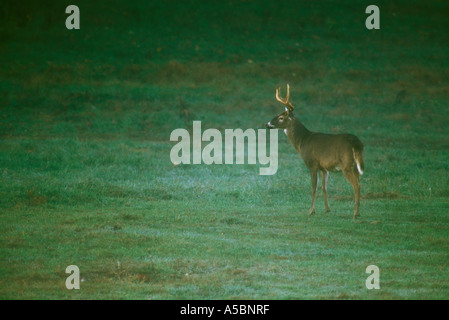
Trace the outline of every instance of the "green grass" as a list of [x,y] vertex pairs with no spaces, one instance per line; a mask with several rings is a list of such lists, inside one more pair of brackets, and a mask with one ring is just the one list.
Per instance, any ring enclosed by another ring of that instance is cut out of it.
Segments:
[[[419,2],[407,1],[375,3],[381,8],[381,29],[371,33],[364,26],[366,3],[321,1],[295,2],[241,1],[167,4],[163,2],[77,1],[81,11],[81,30],[68,31],[64,26],[66,3],[26,2],[22,5],[5,4],[0,14],[0,260],[0,299],[445,299],[449,297],[448,249],[449,241],[449,103],[449,26],[446,1]],[[274,88],[289,83],[296,114],[310,130],[328,132],[352,132],[365,143],[365,173],[362,177],[361,218],[353,222],[352,188],[340,173],[330,175],[329,190],[331,213],[324,214],[324,202],[319,191],[316,216],[306,216],[311,202],[311,181],[306,168],[283,134],[279,133],[279,169],[275,176],[259,176],[259,165],[173,165],[170,160],[170,132],[177,128],[191,129],[193,120],[202,120],[202,128],[260,128],[283,108],[274,100]],[[65,289],[66,266],[74,264],[80,267],[82,281],[80,290]],[[367,290],[365,268],[372,263],[380,268],[380,290]]]

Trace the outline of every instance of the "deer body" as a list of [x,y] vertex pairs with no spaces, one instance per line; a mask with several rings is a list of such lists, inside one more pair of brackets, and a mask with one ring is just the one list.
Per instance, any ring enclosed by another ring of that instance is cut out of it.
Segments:
[[327,184],[329,172],[341,170],[346,179],[353,185],[355,206],[354,211],[354,219],[359,215],[360,195],[360,187],[359,176],[363,174],[364,167],[363,154],[363,144],[355,135],[349,134],[329,134],[312,132],[307,129],[293,113],[294,106],[289,102],[289,87],[287,86],[288,91],[286,99],[280,98],[278,90],[276,90],[276,99],[287,106],[285,111],[267,123],[267,128],[279,128],[283,129],[292,145],[301,156],[303,160],[310,172],[312,180],[312,204],[309,212],[309,216],[315,212],[315,200],[318,182],[318,171],[321,171],[322,177],[322,187],[325,203],[325,208],[326,212],[330,212],[327,196]]

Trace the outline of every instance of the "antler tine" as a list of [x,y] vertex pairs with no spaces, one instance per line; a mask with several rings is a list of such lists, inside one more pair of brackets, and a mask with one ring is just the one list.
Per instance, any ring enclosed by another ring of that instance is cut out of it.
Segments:
[[287,85],[287,94],[285,99],[281,98],[280,95],[280,88],[278,89],[276,89],[276,100],[283,104],[287,106],[290,111],[293,111],[294,107],[289,100],[290,98],[290,88],[288,83]]
[[276,96],[275,96],[277,101],[281,102],[279,103],[284,103],[281,97],[280,96],[280,88],[277,88],[276,91]]

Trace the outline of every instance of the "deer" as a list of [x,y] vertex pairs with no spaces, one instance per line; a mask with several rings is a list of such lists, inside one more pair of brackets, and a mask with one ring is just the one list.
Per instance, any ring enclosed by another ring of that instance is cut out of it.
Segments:
[[290,100],[290,88],[287,83],[287,93],[285,98],[281,98],[280,93],[280,88],[276,89],[275,99],[285,106],[285,111],[279,114],[266,124],[266,127],[270,129],[283,129],[291,144],[302,158],[310,173],[312,181],[312,203],[308,214],[312,216],[315,212],[315,203],[316,193],[318,189],[318,171],[321,171],[322,181],[322,188],[324,199],[326,213],[330,211],[327,194],[327,188],[329,172],[342,171],[346,179],[353,186],[355,206],[353,220],[359,216],[360,196],[361,188],[359,178],[364,173],[364,162],[363,158],[364,146],[358,137],[352,134],[329,134],[309,131],[296,116],[294,113],[294,107]]

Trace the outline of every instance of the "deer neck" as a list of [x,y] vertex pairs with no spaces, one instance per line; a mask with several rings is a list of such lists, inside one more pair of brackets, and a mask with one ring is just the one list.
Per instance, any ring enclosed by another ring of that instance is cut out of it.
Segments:
[[299,152],[301,148],[301,146],[305,138],[309,136],[311,133],[293,114],[293,118],[290,126],[286,129],[284,129],[284,131],[293,147]]

